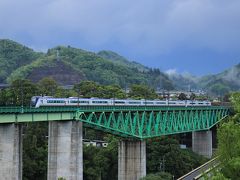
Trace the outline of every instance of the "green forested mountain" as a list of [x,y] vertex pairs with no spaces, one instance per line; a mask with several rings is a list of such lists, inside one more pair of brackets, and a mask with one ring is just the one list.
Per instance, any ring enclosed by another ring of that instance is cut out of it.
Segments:
[[[97,54],[93,52],[90,52],[68,46],[69,47],[60,46],[48,50],[47,54],[41,53],[37,53],[26,47],[12,41],[7,40],[3,40],[0,53],[0,57],[6,58],[0,61],[3,65],[12,68],[1,68],[0,79],[0,83],[9,82],[19,78],[26,78],[32,80],[33,82],[37,82],[43,78],[50,76],[56,80],[59,84],[63,85],[76,84],[83,80],[91,80],[105,85],[112,84],[116,84],[122,87],[128,87],[132,84],[144,84],[149,85],[154,88],[157,88],[161,82],[165,89],[173,89],[173,85],[166,75],[162,73],[157,69],[151,69],[137,63],[131,62],[113,52],[106,51],[102,51]],[[11,56],[7,56],[6,52],[11,52]],[[116,61],[112,60],[115,58]]]
[[231,91],[236,91],[240,89],[240,64],[237,65],[232,67],[233,68],[228,69],[221,73],[214,75],[210,75],[202,77],[199,81],[199,85],[204,88],[208,90],[209,92],[214,93],[217,95],[221,95],[221,96]]
[[145,72],[149,71],[149,68],[141,64],[134,61],[130,61],[116,53],[112,51],[106,51],[104,50],[97,53],[97,54],[103,58],[109,60],[110,60],[115,63],[117,64],[124,65],[128,66],[132,68],[136,68],[140,71],[144,72],[145,70]]
[[38,58],[42,56],[42,53],[38,53],[27,47],[13,41],[5,39],[0,39],[0,83],[5,82],[6,78],[14,71],[18,68],[22,66],[26,65],[32,62]]
[[172,81],[174,85],[177,89],[186,90],[190,87],[192,88],[190,89],[201,89],[207,92],[208,94],[218,96],[223,96],[228,93],[232,91],[238,91],[240,88],[240,64],[237,65],[218,74],[213,75],[209,75],[201,77],[195,77],[188,74],[188,75],[177,74],[177,73],[168,75],[171,81]]

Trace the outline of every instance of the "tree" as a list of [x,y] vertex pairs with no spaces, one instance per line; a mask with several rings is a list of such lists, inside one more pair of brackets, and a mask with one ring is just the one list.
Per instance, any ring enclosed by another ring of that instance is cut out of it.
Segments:
[[83,95],[81,96],[88,98],[95,97],[99,97],[97,96],[101,97],[99,93],[99,90],[100,86],[94,82],[92,81],[83,81],[80,83],[75,85],[74,88],[75,92],[79,95]]
[[83,175],[85,180],[92,180],[99,179],[112,180],[117,179],[117,165],[118,157],[117,159],[118,149],[118,139],[111,135],[106,135],[104,140],[108,142],[108,146],[105,148],[100,148],[92,146],[84,146],[83,149],[84,154],[83,159],[84,163],[83,161],[84,166]]
[[190,100],[195,100],[196,96],[194,93],[191,93],[190,98]]
[[187,98],[186,94],[182,93],[180,93],[178,97],[179,100],[187,100]]
[[19,79],[14,81],[13,81],[9,88],[7,93],[6,94],[8,101],[7,99],[6,105],[10,104],[15,105],[29,105],[30,103],[31,97],[36,95],[37,93],[38,95],[38,89],[36,85],[31,82],[32,81]]
[[158,96],[154,90],[150,88],[145,85],[139,85],[135,84],[131,86],[131,91],[130,89],[129,95],[131,98],[138,99],[156,99]]
[[194,153],[190,150],[186,150],[180,149],[180,146],[178,142],[174,137],[168,136],[163,136],[165,137],[161,137],[153,139],[149,139],[147,142],[147,172],[150,173],[156,173],[160,171],[165,171],[171,173],[175,177],[179,177],[183,175],[202,164],[207,160],[201,156]]
[[239,142],[240,134],[240,126],[239,124],[240,120],[239,116],[240,110],[240,94],[238,91],[237,93],[233,93],[230,98],[236,112],[236,114],[234,117],[230,117],[227,122],[222,123],[219,129],[218,130],[217,136],[218,142],[218,149],[217,154],[219,155],[222,166],[222,168],[221,172],[214,176],[214,178],[221,177],[221,179],[227,178],[232,179],[239,179],[240,175],[240,140]]
[[230,97],[230,100],[233,105],[234,108],[237,113],[240,113],[240,92],[234,92],[236,93],[232,93]]
[[41,94],[43,95],[54,96],[57,90],[58,86],[57,82],[51,77],[46,77],[42,79],[38,82],[38,83],[40,91]]
[[48,133],[48,124],[44,122],[33,122],[35,123],[30,123],[25,126],[24,126],[23,147],[23,179],[25,180],[29,180],[33,179],[38,180],[47,179],[47,167],[48,145],[47,137]]
[[122,99],[126,98],[126,94],[125,93],[121,88],[120,86],[116,85],[109,85],[107,86],[101,86],[101,92],[102,90],[101,94],[103,95],[103,98],[109,98],[107,99],[113,98]]

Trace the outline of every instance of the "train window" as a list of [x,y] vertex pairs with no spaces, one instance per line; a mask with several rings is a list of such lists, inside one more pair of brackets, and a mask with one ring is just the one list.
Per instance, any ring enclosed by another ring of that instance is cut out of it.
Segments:
[[90,103],[87,101],[83,101],[71,100],[70,103],[83,103],[81,104],[86,103]]
[[152,102],[145,102],[145,104],[155,104]]
[[47,103],[65,103],[65,101],[63,100],[47,100]]
[[166,104],[166,102],[156,102],[156,104]]
[[118,104],[125,104],[125,102],[123,101],[116,101],[113,103]]
[[169,102],[169,104],[176,104],[176,102]]
[[137,102],[131,101],[127,103],[131,104],[141,104],[141,102]]
[[107,104],[109,102],[107,101],[92,101],[92,103],[101,104]]

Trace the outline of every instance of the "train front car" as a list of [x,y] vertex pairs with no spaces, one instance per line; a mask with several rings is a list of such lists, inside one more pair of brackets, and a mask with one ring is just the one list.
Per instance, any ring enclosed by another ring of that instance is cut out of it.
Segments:
[[[33,96],[31,99],[30,106],[31,104],[31,107],[39,107],[39,103],[38,102],[39,100],[42,96]],[[38,106],[36,105],[38,104]]]

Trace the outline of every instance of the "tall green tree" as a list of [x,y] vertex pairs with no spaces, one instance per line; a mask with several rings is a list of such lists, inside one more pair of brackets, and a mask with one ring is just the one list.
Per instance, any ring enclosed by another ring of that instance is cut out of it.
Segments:
[[30,123],[25,126],[24,126],[23,147],[23,180],[33,180],[31,179],[38,180],[47,179],[47,167],[48,147],[48,143],[47,139],[48,133],[48,124],[44,122],[36,122],[34,123]]
[[100,95],[99,91],[100,85],[99,85],[96,83],[92,81],[84,81],[80,82],[81,83],[75,85],[74,88],[75,92],[80,96],[80,95],[87,98],[96,97],[101,97],[98,95]]
[[145,85],[139,85],[135,84],[133,85],[132,85],[130,90],[129,95],[131,98],[138,99],[156,99],[158,97],[155,91],[153,91],[155,90],[148,87]]
[[103,94],[103,98],[109,98],[107,99],[113,98],[122,99],[126,98],[126,94],[125,93],[121,88],[120,86],[116,85],[108,85],[106,86],[101,86],[101,92],[102,90],[101,94]]
[[38,82],[39,90],[40,88],[40,93],[43,95],[54,96],[56,94],[58,87],[58,85],[56,81],[51,77],[46,77],[42,79]]
[[117,164],[118,158],[117,160],[118,154],[118,139],[113,136],[109,135],[107,135],[104,140],[108,142],[108,146],[106,148],[102,148],[91,146],[84,146],[83,151],[83,159],[84,169],[83,171],[84,179],[87,180],[103,179],[106,180],[117,180]]
[[201,156],[194,153],[190,150],[188,150],[180,149],[180,146],[178,142],[174,137],[168,136],[163,136],[165,137],[161,137],[153,139],[149,139],[147,142],[147,173],[155,173],[163,171],[168,172],[176,177],[176,178],[181,176],[189,172],[193,169],[199,166],[207,160]]
[[31,97],[37,94],[38,94],[38,89],[36,85],[31,82],[32,81],[19,79],[14,81],[13,81],[10,87],[7,91],[8,91],[6,95],[7,95],[7,105],[11,104],[14,105],[30,105],[30,103]]
[[240,175],[240,140],[239,142],[240,136],[240,124],[239,126],[240,118],[240,93],[238,92],[237,92],[232,94],[230,98],[236,112],[235,116],[229,118],[226,122],[222,123],[219,129],[218,130],[217,136],[218,140],[218,150],[217,152],[220,158],[221,163],[222,167],[221,172],[219,173],[215,176],[212,178],[222,177],[222,179],[226,178],[231,179],[239,179]]

